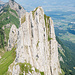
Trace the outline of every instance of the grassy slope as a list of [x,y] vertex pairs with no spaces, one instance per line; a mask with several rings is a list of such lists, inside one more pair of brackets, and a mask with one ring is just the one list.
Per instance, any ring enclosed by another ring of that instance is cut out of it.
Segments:
[[[5,11],[2,14],[0,14],[0,56],[3,57],[0,59],[0,75],[2,75],[5,74],[7,72],[9,66],[14,60],[16,56],[16,53],[15,50],[16,48],[14,48],[11,51],[5,51],[4,47],[7,46],[8,40],[9,39],[9,32],[10,32],[10,28],[11,28],[12,24],[15,24],[17,28],[19,27],[19,19],[17,14],[16,11],[12,10],[12,9],[11,10],[9,6],[5,7],[2,10]],[[10,11],[15,14],[15,15],[12,15],[9,11]],[[9,24],[10,26],[8,26],[6,27],[7,24]],[[4,26],[4,29],[1,28]],[[6,41],[4,40],[6,38]],[[15,15],[16,15],[16,16]],[[17,17],[16,17],[17,16]]]
[[9,66],[14,60],[16,56],[16,51],[15,53],[16,48],[12,48],[12,50],[5,53],[1,59],[0,60],[0,75],[2,75],[7,72]]

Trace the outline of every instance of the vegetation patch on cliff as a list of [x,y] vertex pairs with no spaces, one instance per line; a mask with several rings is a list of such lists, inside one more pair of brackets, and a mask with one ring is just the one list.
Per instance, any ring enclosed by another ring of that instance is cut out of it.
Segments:
[[20,75],[22,75],[25,71],[25,75],[29,72],[33,73],[31,72],[34,71],[30,68],[32,68],[31,64],[27,63],[19,63],[20,68],[21,72]]
[[48,36],[48,41],[49,41],[53,38],[50,38],[49,34]]
[[39,41],[38,40],[36,48],[37,47],[39,46]]
[[5,25],[4,27],[5,39],[4,46],[7,46],[8,44],[9,34],[11,26],[11,24],[7,29]]
[[34,18],[35,20],[35,15],[34,14],[38,8],[39,7],[35,8],[36,9],[32,11],[33,20]]
[[24,75],[22,74],[25,73],[25,75],[28,75],[26,74],[30,72],[32,74],[34,71],[40,73],[42,75],[44,75],[44,72],[42,72],[35,68],[33,69],[32,65],[30,63],[24,62],[26,63],[18,63],[20,67],[20,71],[21,69],[20,75]]
[[49,42],[52,38],[50,36],[50,28],[49,19],[50,17],[45,15],[44,13],[45,26],[46,26],[46,31],[48,35],[48,40]]
[[18,15],[15,10],[11,9],[8,10],[12,12],[18,17]]
[[44,72],[40,72],[41,75],[44,75]]
[[21,24],[25,22],[26,20],[26,16],[24,15],[21,19]]
[[15,53],[16,48],[13,47],[11,51],[7,51],[2,57],[0,60],[0,75],[4,75],[8,70],[9,65],[13,62],[16,56],[16,51]]
[[48,22],[50,17],[45,15],[44,13],[44,15],[45,25],[47,25],[47,20]]

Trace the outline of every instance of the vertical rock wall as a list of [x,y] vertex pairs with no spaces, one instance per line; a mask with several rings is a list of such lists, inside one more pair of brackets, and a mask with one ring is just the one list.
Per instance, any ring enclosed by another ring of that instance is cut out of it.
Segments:
[[[16,29],[17,32],[16,33],[17,35],[15,37],[11,37],[14,36],[15,34],[12,34],[12,31],[13,31],[14,27],[12,26],[11,30],[9,35],[9,39],[11,42],[9,42],[8,44],[10,43],[12,49],[13,46],[14,45],[14,42],[16,40],[16,43],[17,43],[17,49],[16,49],[16,57],[13,68],[11,72],[13,75],[16,75],[15,73],[15,70],[18,71],[18,70],[16,70],[17,68],[16,69],[14,68],[15,64],[18,64],[18,63],[24,63],[24,62],[30,63],[32,66],[40,70],[39,71],[44,72],[45,75],[59,75],[60,72],[60,65],[59,65],[59,60],[58,60],[58,49],[57,49],[57,42],[55,38],[54,26],[53,26],[53,22],[52,19],[50,17],[48,17],[46,15],[44,15],[44,11],[43,11],[42,7],[37,7],[36,9],[34,9],[35,10],[29,13],[27,12],[25,13],[25,15],[21,17],[20,21],[21,20],[21,25],[20,25],[19,29]],[[41,75],[39,73],[38,74],[36,73],[36,74],[31,74],[31,75]],[[9,67],[10,69],[9,69],[9,72],[10,72],[11,68]],[[13,42],[13,45],[12,45],[12,42]],[[13,38],[12,40],[11,38]],[[18,39],[16,40],[16,38]],[[15,38],[15,40],[14,39]],[[20,68],[19,68],[20,69]],[[17,75],[18,75],[18,74]],[[30,75],[30,74],[29,74]]]

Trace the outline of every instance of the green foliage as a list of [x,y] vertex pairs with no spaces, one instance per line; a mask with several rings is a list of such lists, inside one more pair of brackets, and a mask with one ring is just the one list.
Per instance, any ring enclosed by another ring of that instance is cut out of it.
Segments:
[[2,57],[6,51],[5,52],[4,48],[0,48],[0,56]]
[[65,46],[69,48],[71,50],[73,50],[71,51],[75,53],[75,43],[70,42],[72,41],[61,40]]
[[49,34],[48,36],[48,41],[49,41],[53,38],[50,38]]
[[[50,17],[45,15],[46,14],[44,14],[45,25],[47,24],[47,20],[48,22]],[[49,26],[48,27],[49,29]]]
[[[19,18],[17,18],[8,11],[14,12],[14,14],[18,16],[16,12],[16,11],[13,10],[9,8],[6,9],[8,9],[5,13],[3,12],[0,17],[0,28],[4,27],[2,26],[10,23],[13,24],[15,24],[18,29],[20,23],[19,21]],[[6,8],[5,6],[4,11]]]
[[38,8],[38,6],[33,12],[32,10],[33,19],[35,19],[35,15],[34,14]]
[[48,23],[48,28],[50,28],[49,24]]
[[[44,13],[44,17],[46,29],[47,34],[50,35],[50,30],[49,19],[50,17],[45,15]],[[48,41],[51,40],[51,39],[48,35]]]
[[3,29],[0,28],[0,48],[2,48],[3,47],[4,49],[4,33]]
[[65,55],[63,51],[59,48],[58,49],[59,53],[65,57]]
[[[60,61],[60,66],[61,66],[61,68],[65,72],[65,75],[74,75],[75,74],[75,72],[73,68],[75,66],[75,57],[73,56],[75,54],[71,52],[71,50],[69,50],[69,48],[67,48],[66,46],[64,46],[64,44],[60,41],[60,39],[56,36],[56,39],[58,42],[62,47],[64,49],[64,52],[62,53],[59,49],[58,50],[59,53],[62,57],[64,61],[64,63]],[[64,53],[64,55],[63,54]],[[65,55],[65,56],[64,56]],[[71,71],[70,71],[71,70]]]
[[39,42],[38,40],[37,46],[38,48]]
[[61,69],[62,74],[60,75],[65,75],[65,72]]
[[11,51],[7,51],[0,60],[0,75],[2,75],[6,73],[10,64],[13,62],[16,56],[16,51],[15,53],[16,48],[13,47]]
[[24,72],[24,70],[26,75],[30,70],[31,74],[33,70],[30,68],[32,68],[31,64],[27,63],[19,63],[20,68],[21,72],[20,74],[22,75]]
[[39,72],[39,70],[35,68],[35,72]]
[[50,36],[50,31],[49,20],[50,17],[45,15],[44,13],[45,26],[46,26],[46,31],[48,35],[48,40],[49,42],[52,38]]
[[[25,71],[25,75],[27,75],[28,72],[31,72],[32,74],[33,69],[32,71],[32,67],[30,63],[24,62],[26,63],[18,63],[20,67],[21,73],[20,71],[20,75],[24,75],[23,74]],[[35,72],[37,72],[41,74],[42,75],[44,75],[44,72],[42,72],[35,68]]]
[[[10,29],[12,24],[15,24],[18,29],[20,23],[19,21],[19,18],[16,18],[16,17],[9,12],[10,10],[12,12],[18,17],[18,16],[15,10],[11,9],[10,9],[9,5],[8,5],[1,10],[5,11],[1,14],[0,15],[0,48],[4,48],[7,44],[8,42]],[[9,27],[4,26],[7,24],[11,24],[10,25]],[[2,29],[3,25],[5,29]],[[6,42],[5,40],[6,37]]]
[[24,15],[21,19],[21,24],[25,22],[26,20],[26,16]]
[[44,75],[44,72],[40,72],[41,75]]
[[12,12],[18,17],[18,15],[15,10],[12,9],[8,10]]
[[5,45],[7,46],[9,37],[9,34],[11,26],[9,28],[5,28],[4,31],[4,32],[6,36],[6,41]]
[[47,16],[47,20],[49,20],[49,18],[51,17]]
[[10,23],[13,24],[15,24],[18,29],[19,27],[19,23],[20,25],[19,18],[17,18],[14,16],[10,14],[9,13],[10,18],[8,19],[10,19]]
[[45,26],[46,24],[46,15],[44,14]]

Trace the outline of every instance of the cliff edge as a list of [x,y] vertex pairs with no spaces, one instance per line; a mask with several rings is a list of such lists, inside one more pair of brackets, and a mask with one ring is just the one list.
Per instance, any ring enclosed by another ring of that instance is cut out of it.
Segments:
[[59,75],[61,73],[60,66],[58,58],[58,53],[57,42],[55,36],[54,28],[52,19],[50,19],[52,18],[45,15],[43,10],[42,7],[38,7],[36,8],[32,11],[30,13],[26,12],[22,17],[21,15],[20,22],[20,27],[17,29],[15,25],[12,25],[9,35],[8,48],[10,51],[14,46],[16,49],[16,56],[15,60],[9,67],[8,73],[13,75],[17,75],[21,74],[26,75]]

